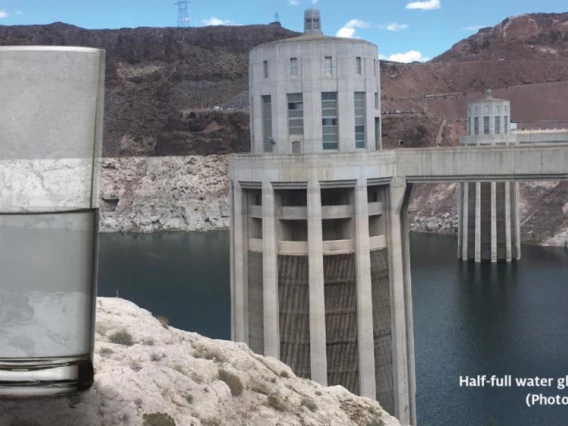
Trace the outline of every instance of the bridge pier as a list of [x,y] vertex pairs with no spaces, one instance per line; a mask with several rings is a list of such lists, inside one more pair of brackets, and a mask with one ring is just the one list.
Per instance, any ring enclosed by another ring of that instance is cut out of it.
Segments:
[[520,259],[520,231],[518,197],[518,183],[514,182],[492,182],[461,183],[458,199],[459,206],[458,211],[459,216],[458,239],[458,257],[464,261],[471,260],[478,262],[486,260],[493,262],[504,260]]
[[412,185],[407,185],[404,179],[395,179],[390,183],[388,208],[389,238],[390,282],[392,300],[391,307],[393,345],[393,375],[395,394],[395,413],[402,424],[416,424],[416,414],[415,395],[416,387],[415,378],[414,345],[411,284],[409,238],[408,207]]

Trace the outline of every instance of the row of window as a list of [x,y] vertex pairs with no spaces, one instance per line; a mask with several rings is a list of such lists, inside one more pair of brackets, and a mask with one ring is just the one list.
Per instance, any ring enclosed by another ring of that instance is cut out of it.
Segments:
[[[479,107],[477,106],[476,105],[473,109],[473,110],[475,114],[479,114]],[[501,111],[501,105],[496,105],[496,109],[497,113],[500,113]],[[489,113],[489,107],[487,104],[485,107],[485,113]],[[508,111],[508,106],[506,105],[503,106],[503,111],[506,112]],[[469,113],[471,116],[472,112],[472,106],[469,106]]]
[[[327,76],[333,76],[333,57],[327,55],[324,59],[324,74]],[[292,57],[294,58],[290,58],[289,65],[289,70],[290,76],[298,76],[299,70],[297,57]],[[363,74],[362,59],[361,57],[356,57],[354,66],[355,68],[355,72],[358,76]],[[263,61],[263,75],[265,79],[269,79],[269,66],[268,61]],[[374,74],[375,78],[377,75],[377,60],[375,59],[373,64]]]
[[[339,138],[338,125],[338,97],[337,92],[321,92],[321,99],[322,125],[322,137],[323,149],[329,149],[334,150],[338,149]],[[288,116],[288,131],[289,135],[303,135],[304,131],[303,102],[303,93],[287,94]],[[366,92],[354,92],[354,132],[356,148],[365,148]],[[262,98],[262,116],[264,152],[272,152],[274,141],[272,135],[272,118],[271,95],[264,95]],[[375,107],[378,108],[378,92],[375,95]]]
[[[501,116],[494,116],[494,134],[509,134],[509,117],[504,115],[503,119],[503,129],[501,123]],[[480,128],[479,117],[473,117],[473,127],[472,124],[472,117],[469,117],[468,122],[468,135],[480,135]],[[490,134],[490,117],[484,115],[483,120],[483,134],[486,135]]]

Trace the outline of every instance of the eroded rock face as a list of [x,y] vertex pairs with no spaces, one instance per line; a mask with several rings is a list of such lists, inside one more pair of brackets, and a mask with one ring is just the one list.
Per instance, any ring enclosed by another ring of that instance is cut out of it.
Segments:
[[162,231],[204,231],[229,227],[228,178],[228,156],[144,157],[107,158],[103,160],[101,195],[101,232],[141,232],[146,233]]
[[[297,378],[288,366],[272,358],[255,354],[245,344],[205,338],[198,334],[165,327],[147,311],[123,299],[99,298],[97,302],[97,324],[95,354],[95,384],[91,390],[79,397],[26,401],[0,401],[0,425],[20,424],[57,426],[144,425],[144,417],[154,413],[170,416],[176,425],[193,426],[274,426],[278,425],[295,426],[340,426],[377,424],[396,426],[400,423],[384,411],[377,402],[351,394],[341,386],[323,387],[309,380]],[[114,333],[127,331],[132,337],[132,346],[112,342],[120,341]],[[242,391],[238,396],[237,383],[242,384]],[[225,379],[220,379],[220,370]]]

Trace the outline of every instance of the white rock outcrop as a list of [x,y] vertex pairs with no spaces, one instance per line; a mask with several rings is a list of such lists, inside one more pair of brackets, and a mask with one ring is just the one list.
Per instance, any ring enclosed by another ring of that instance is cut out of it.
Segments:
[[[198,426],[380,426],[396,426],[400,423],[384,411],[376,401],[356,396],[340,386],[324,387],[312,381],[296,377],[289,367],[275,359],[255,354],[244,344],[206,338],[196,334],[165,326],[147,311],[123,299],[99,298],[97,302],[97,324],[95,354],[95,385],[81,396],[21,401],[0,401],[0,426],[24,425],[31,426],[159,425]],[[132,342],[117,338],[116,333],[125,331],[132,336]]]
[[101,219],[100,228],[102,232],[138,232],[147,233],[165,231],[204,231],[227,228],[229,224],[228,181],[228,157],[221,155],[205,156],[141,157],[106,158],[102,162],[101,195]]

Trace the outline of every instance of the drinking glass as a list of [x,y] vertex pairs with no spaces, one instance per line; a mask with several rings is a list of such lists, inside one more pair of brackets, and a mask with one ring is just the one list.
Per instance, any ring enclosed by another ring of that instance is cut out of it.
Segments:
[[104,86],[104,50],[75,47],[9,46],[0,48],[0,397],[17,397],[71,394],[87,390],[94,381],[93,358],[98,248],[98,222]]

